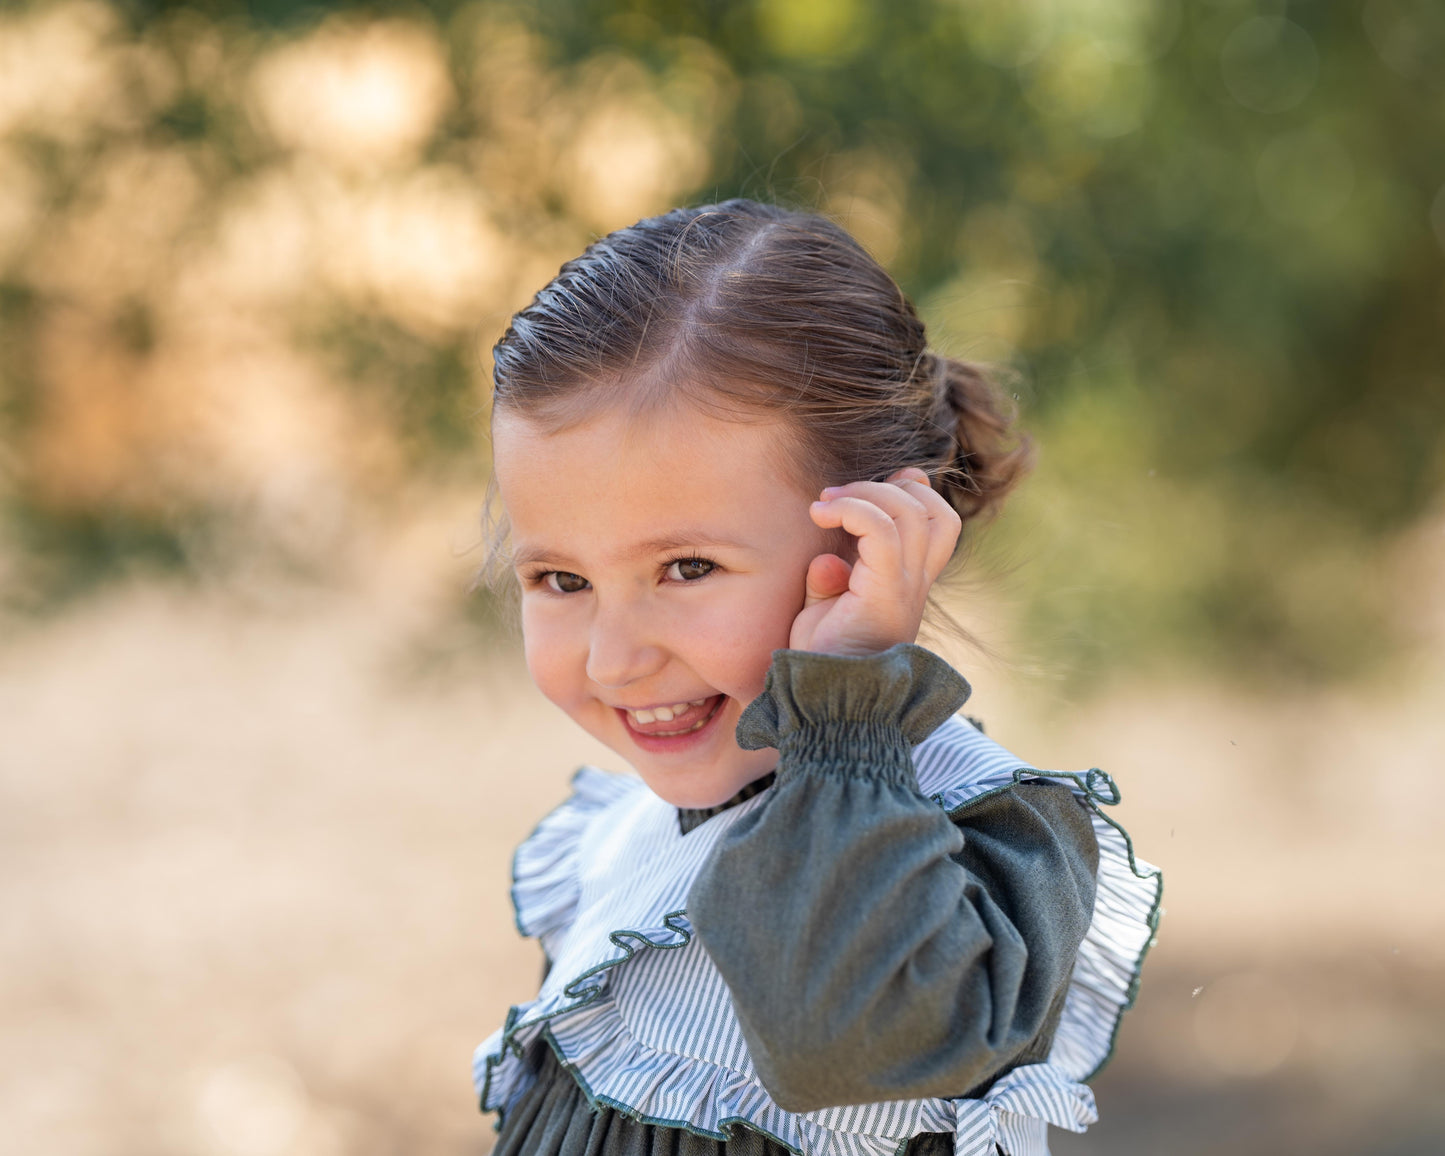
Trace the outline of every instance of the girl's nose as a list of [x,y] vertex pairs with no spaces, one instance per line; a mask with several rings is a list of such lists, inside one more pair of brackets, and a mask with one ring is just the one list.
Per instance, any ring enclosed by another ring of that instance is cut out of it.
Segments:
[[600,686],[619,688],[655,673],[665,664],[667,655],[637,614],[625,607],[599,608],[594,617],[590,634],[586,672],[589,679]]

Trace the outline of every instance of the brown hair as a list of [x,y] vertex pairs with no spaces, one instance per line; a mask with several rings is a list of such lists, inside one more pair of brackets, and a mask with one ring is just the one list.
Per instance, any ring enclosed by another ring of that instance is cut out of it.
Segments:
[[[967,523],[992,513],[1029,466],[1030,443],[1012,429],[1014,406],[977,365],[941,356],[927,348],[924,325],[898,284],[842,227],[815,214],[739,199],[646,219],[595,241],[518,313],[494,348],[494,411],[514,412],[553,430],[567,427],[614,403],[637,411],[685,402],[732,421],[782,413],[792,421],[798,480],[805,491],[861,479],[882,480],[905,466],[919,466]],[[504,584],[506,526],[489,494],[489,559],[483,577],[495,591]]]

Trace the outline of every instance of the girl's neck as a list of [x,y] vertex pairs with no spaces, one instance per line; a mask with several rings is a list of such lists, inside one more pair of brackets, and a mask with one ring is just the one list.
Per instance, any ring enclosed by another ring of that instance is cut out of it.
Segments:
[[735,796],[720,804],[706,808],[678,808],[677,812],[679,824],[682,834],[686,835],[712,817],[757,795],[772,785],[775,778],[775,772],[769,771],[764,775],[743,787]]

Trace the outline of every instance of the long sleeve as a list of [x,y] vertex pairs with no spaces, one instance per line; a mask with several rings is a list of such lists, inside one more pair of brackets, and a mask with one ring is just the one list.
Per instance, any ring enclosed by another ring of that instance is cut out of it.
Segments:
[[758,1074],[778,1105],[796,1113],[841,1104],[975,1093],[1012,1066],[1044,1057],[1059,1014],[1076,952],[1092,917],[1098,849],[1088,814],[1066,786],[1028,782],[979,798],[952,819],[917,789],[910,751],[964,703],[969,687],[941,658],[918,646],[900,644],[879,655],[859,658],[776,650],[764,693],[746,709],[736,729],[741,746],[779,749],[776,783],[766,804],[736,823],[715,850],[689,895],[688,916],[727,983]]

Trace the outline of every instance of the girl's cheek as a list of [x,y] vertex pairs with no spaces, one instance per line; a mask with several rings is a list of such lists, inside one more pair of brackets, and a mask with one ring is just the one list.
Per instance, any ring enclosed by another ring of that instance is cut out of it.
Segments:
[[559,705],[566,696],[566,637],[554,615],[548,614],[545,607],[528,606],[524,601],[522,620],[524,655],[529,673],[535,685],[550,700]]
[[548,691],[548,686],[551,680],[544,649],[538,645],[535,633],[524,629],[524,655],[527,668],[532,681],[544,695],[550,699],[551,695]]
[[694,631],[690,656],[705,662],[710,678],[729,694],[746,702],[762,693],[773,650],[787,647],[793,614],[786,615],[786,623],[770,621],[765,608],[754,608],[748,613],[706,625]]

